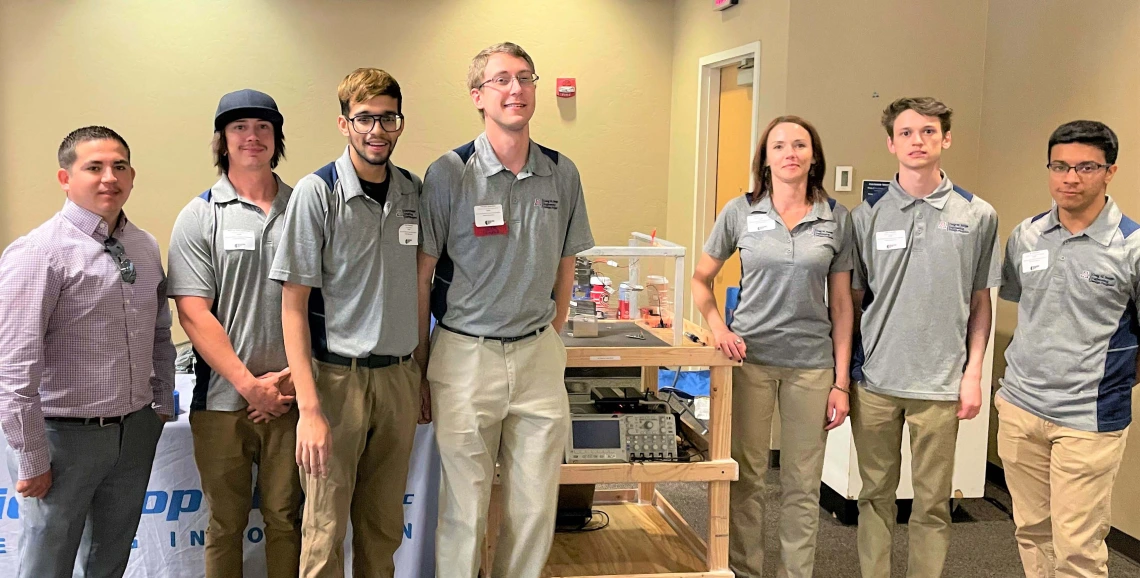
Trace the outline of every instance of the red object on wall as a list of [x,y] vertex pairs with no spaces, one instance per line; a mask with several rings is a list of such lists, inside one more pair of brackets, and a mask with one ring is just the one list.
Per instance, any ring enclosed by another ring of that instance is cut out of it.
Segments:
[[573,98],[576,94],[576,78],[558,78],[556,81],[556,95],[561,98]]

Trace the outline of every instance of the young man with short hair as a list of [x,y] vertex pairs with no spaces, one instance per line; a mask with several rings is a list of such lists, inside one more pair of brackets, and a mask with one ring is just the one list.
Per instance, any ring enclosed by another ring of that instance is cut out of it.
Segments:
[[437,536],[437,576],[451,578],[477,577],[496,462],[501,465],[504,513],[493,568],[483,571],[496,578],[539,578],[553,539],[560,466],[569,426],[569,407],[564,383],[565,349],[558,334],[568,313],[575,254],[593,246],[579,173],[570,159],[531,140],[529,123],[534,113],[537,76],[532,58],[518,45],[505,42],[482,50],[471,62],[468,79],[469,94],[484,120],[485,132],[475,140],[441,156],[427,171],[421,208],[423,243],[419,256],[420,336],[418,355],[427,360],[429,307],[439,323],[432,339],[427,378],[430,382],[432,410],[443,470]]
[[353,526],[353,576],[393,576],[393,556],[403,538],[403,496],[417,422],[421,414],[420,370],[411,356],[417,344],[416,250],[421,179],[389,161],[404,126],[401,86],[386,71],[361,67],[347,76],[337,89],[342,111],[336,123],[349,142],[340,158],[298,181],[288,208],[285,225],[270,277],[283,283],[282,320],[286,353],[292,373],[299,413],[296,454],[305,495],[302,529],[301,575],[306,578],[343,576],[343,543],[350,518]]
[[1000,297],[1018,303],[1018,325],[1006,353],[1007,369],[994,403],[999,413],[998,448],[1012,501],[1017,540],[1026,577],[1108,577],[1106,537],[1110,529],[1111,496],[1132,417],[1132,388],[1137,383],[1138,305],[1140,296],[1140,224],[1124,215],[1106,191],[1116,172],[1119,146],[1116,134],[1101,122],[1080,120],[1058,126],[1048,141],[1049,188],[1054,207],[1017,225],[1008,241]]
[[108,127],[88,126],[71,132],[59,146],[57,178],[67,198],[60,212],[29,233],[13,242],[0,257],[0,303],[0,424],[8,442],[8,466],[21,498],[20,578],[70,578],[76,565],[88,576],[121,577],[125,572],[141,514],[156,448],[165,421],[173,417],[174,351],[170,331],[171,319],[159,247],[154,237],[128,220],[122,209],[132,192],[135,174],[126,140]]
[[952,479],[959,420],[975,418],[980,410],[983,360],[990,333],[992,306],[990,290],[1001,282],[997,215],[991,204],[953,184],[941,169],[941,154],[951,146],[951,109],[931,97],[897,99],[884,112],[882,121],[887,133],[887,147],[899,160],[899,171],[885,192],[870,197],[852,211],[858,261],[853,274],[854,302],[862,306],[855,326],[860,329],[852,364],[852,429],[863,487],[859,499],[858,543],[862,575],[866,578],[888,577],[900,476],[903,425],[909,425],[914,497],[909,526],[908,578],[936,578],[941,575],[950,537]]

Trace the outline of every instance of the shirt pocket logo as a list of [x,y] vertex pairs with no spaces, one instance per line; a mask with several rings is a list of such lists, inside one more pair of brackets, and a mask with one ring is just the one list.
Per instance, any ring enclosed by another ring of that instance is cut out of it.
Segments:
[[968,223],[956,223],[944,221],[940,221],[936,227],[940,230],[965,235],[970,234],[970,229]]
[[1080,278],[1094,284],[1106,287],[1111,288],[1116,286],[1116,279],[1112,276],[1093,273],[1085,269],[1080,275]]

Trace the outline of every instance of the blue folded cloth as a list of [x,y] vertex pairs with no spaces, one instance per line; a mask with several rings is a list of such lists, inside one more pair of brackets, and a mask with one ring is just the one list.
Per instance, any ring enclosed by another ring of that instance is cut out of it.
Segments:
[[[678,379],[676,371],[664,368],[660,368],[658,378],[658,387],[663,390],[670,388],[692,397],[710,396],[710,370],[688,371],[682,371]],[[676,377],[676,384],[672,383]]]

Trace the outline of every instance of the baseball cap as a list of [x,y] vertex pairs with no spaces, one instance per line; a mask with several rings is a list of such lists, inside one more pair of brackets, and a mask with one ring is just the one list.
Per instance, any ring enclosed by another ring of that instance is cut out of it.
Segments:
[[217,109],[214,122],[215,130],[220,131],[230,122],[237,119],[246,118],[255,118],[268,121],[280,129],[283,125],[283,118],[273,98],[262,92],[251,89],[243,89],[228,93],[221,97]]

